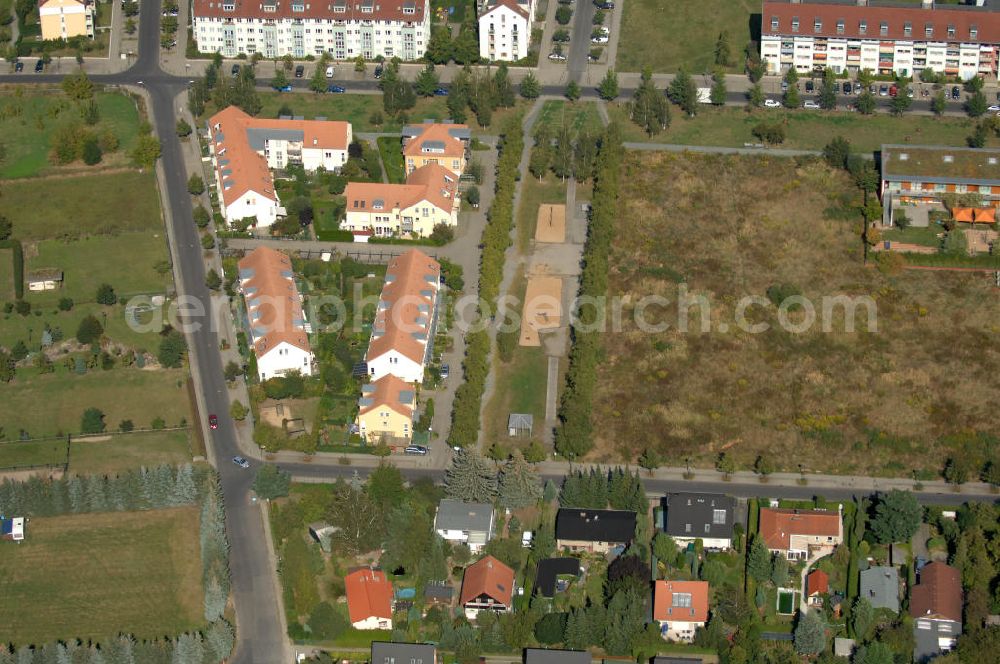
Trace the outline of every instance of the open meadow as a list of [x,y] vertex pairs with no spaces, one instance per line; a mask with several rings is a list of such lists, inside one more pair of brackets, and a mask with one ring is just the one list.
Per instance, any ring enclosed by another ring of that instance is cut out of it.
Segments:
[[18,545],[6,546],[0,560],[0,620],[5,641],[24,644],[74,639],[110,640],[120,633],[131,633],[140,638],[154,638],[200,628],[203,624],[201,557],[199,551],[197,507],[185,507],[138,512],[86,514],[30,519],[25,540]]
[[[622,330],[606,332],[594,403],[595,459],[635,459],[646,447],[662,452],[666,463],[710,466],[723,450],[748,469],[761,454],[783,470],[935,477],[950,456],[969,461],[974,470],[988,458],[999,422],[992,404],[1000,395],[1000,314],[992,278],[982,274],[916,271],[886,273],[864,264],[860,238],[859,195],[843,173],[831,171],[822,161],[634,152],[625,159],[620,212],[610,262],[610,296],[625,298]],[[640,331],[630,315],[639,298],[650,294],[667,298],[644,312],[649,322],[670,324],[665,331]],[[830,299],[824,312],[824,297],[859,297],[854,317]],[[786,324],[782,326],[776,304],[801,293],[808,303],[786,302]],[[686,288],[688,298],[705,296],[705,306],[677,307]],[[747,296],[758,298],[743,310],[745,325],[739,324],[741,299]],[[809,306],[815,307],[816,321],[807,326]],[[687,331],[683,331],[681,310],[688,312]],[[760,323],[768,329],[751,331],[750,325]]]

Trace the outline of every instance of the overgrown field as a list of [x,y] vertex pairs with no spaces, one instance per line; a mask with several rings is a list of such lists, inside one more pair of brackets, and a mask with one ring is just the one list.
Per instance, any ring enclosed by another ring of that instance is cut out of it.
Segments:
[[24,542],[6,546],[0,560],[0,619],[4,640],[27,644],[75,638],[108,640],[125,631],[143,639],[178,634],[204,625],[202,601],[202,573],[198,540],[198,507],[183,507],[140,512],[115,512],[30,519]]
[[[609,295],[626,298],[624,328],[605,333],[594,406],[595,457],[635,459],[646,447],[659,451],[668,463],[683,464],[686,457],[706,467],[724,450],[746,469],[762,454],[782,469],[847,473],[934,476],[949,457],[970,460],[974,471],[985,461],[999,423],[993,404],[1000,394],[1000,314],[995,287],[985,275],[914,271],[887,274],[863,265],[857,192],[845,176],[814,160],[630,152],[622,175],[623,191],[611,259]],[[871,297],[878,331],[869,331],[866,306],[856,309],[854,332],[847,331],[843,306],[824,314],[824,296]],[[654,293],[669,301],[645,311],[649,321],[670,323],[666,332],[640,332],[629,315],[639,298]],[[807,305],[788,306],[788,325],[780,326],[776,302],[800,293],[815,307],[816,323],[806,327]],[[689,297],[706,296],[708,307],[690,306],[687,331],[679,331],[678,299],[685,287]],[[754,333],[737,326],[739,302],[747,295],[759,298],[745,311],[746,323],[767,323],[768,330]],[[709,331],[702,332],[702,311],[707,311]]]

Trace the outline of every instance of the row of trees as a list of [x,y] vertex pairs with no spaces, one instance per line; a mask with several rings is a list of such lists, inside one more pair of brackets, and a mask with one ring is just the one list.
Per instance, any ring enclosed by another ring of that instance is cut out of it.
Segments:
[[564,179],[572,177],[578,181],[585,182],[593,177],[598,153],[600,148],[600,135],[585,129],[578,132],[564,119],[554,133],[547,123],[540,125],[534,136],[535,144],[530,155],[529,170],[532,174],[540,179],[550,170],[558,177]]
[[[581,275],[580,295],[584,298],[594,298],[606,295],[608,284],[608,261],[619,205],[618,196],[621,164],[623,151],[620,128],[612,122],[605,130],[597,160],[595,182],[588,233],[583,255],[583,271]],[[598,312],[588,307],[579,312],[582,329],[573,328],[573,344],[570,354],[565,387],[559,407],[559,421],[555,438],[555,447],[560,454],[570,459],[586,454],[592,447],[590,418],[597,367],[601,351],[601,335],[591,323]]]
[[619,467],[605,472],[591,466],[590,471],[576,470],[565,477],[560,491],[559,502],[561,506],[600,509],[608,508],[634,511],[638,513],[645,513],[648,503],[643,484],[637,473],[633,473]]
[[[493,202],[487,215],[487,225],[483,234],[480,268],[479,293],[481,300],[494,310],[502,275],[505,252],[510,243],[510,232],[513,225],[514,194],[519,173],[519,165],[524,146],[524,139],[520,115],[514,115],[506,120],[501,131],[496,179]],[[448,444],[452,446],[466,447],[476,442],[480,423],[480,408],[487,375],[491,342],[486,330],[473,330],[466,335],[466,351],[462,366],[465,382],[455,391]],[[479,315],[490,315],[485,311],[480,311]]]
[[[465,123],[469,112],[475,115],[478,123],[484,127],[491,125],[493,112],[500,108],[512,108],[515,104],[515,88],[509,77],[509,72],[506,64],[501,64],[493,73],[489,69],[473,71],[468,67],[463,68],[453,79],[448,90],[447,105],[450,117],[456,122]],[[522,95],[524,89],[522,82]]]
[[242,66],[237,77],[233,78],[227,77],[221,72],[222,62],[221,54],[216,54],[210,64],[206,67],[204,75],[189,86],[188,97],[188,108],[195,117],[201,116],[205,111],[206,105],[210,101],[219,109],[234,105],[251,115],[257,115],[263,107],[255,87],[256,83],[255,74],[252,66]]
[[542,483],[535,471],[519,450],[515,450],[505,462],[497,464],[482,457],[475,450],[463,449],[455,454],[445,474],[445,490],[450,498],[471,502],[498,503],[501,507],[515,509],[536,504],[542,497]]

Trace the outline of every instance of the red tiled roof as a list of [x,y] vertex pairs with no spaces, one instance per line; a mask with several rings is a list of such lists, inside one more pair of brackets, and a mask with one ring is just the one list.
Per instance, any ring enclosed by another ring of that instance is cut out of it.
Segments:
[[[423,342],[414,337],[415,333],[430,333],[430,318],[433,313],[434,295],[427,297],[420,292],[429,290],[436,294],[439,284],[440,264],[418,250],[412,249],[390,261],[380,299],[380,309],[376,315],[373,330],[381,330],[381,335],[372,337],[366,356],[366,361],[371,361],[393,349],[417,363],[422,363],[427,340]],[[419,304],[426,304],[427,312],[421,312]]]
[[[467,125],[461,124],[437,123],[428,123],[423,125],[413,125],[422,129],[421,133],[408,140],[403,148],[403,156],[431,156],[460,157],[464,156],[465,150],[463,142],[450,134],[449,130],[457,128],[468,129]],[[437,153],[425,153],[421,151],[424,141],[437,141],[442,143],[445,151]]]
[[372,617],[391,619],[392,615],[391,605],[392,595],[392,588],[384,573],[379,570],[372,570],[368,568],[363,568],[353,571],[345,577],[345,587],[349,613],[351,622],[356,623]]
[[[245,270],[252,270],[254,275],[245,279],[241,277],[240,283],[251,319],[251,328],[262,327],[267,331],[263,334],[254,336],[254,349],[258,359],[281,343],[286,342],[307,352],[310,348],[306,333],[295,321],[305,321],[298,292],[293,278],[283,276],[293,270],[288,256],[276,250],[263,246],[258,248],[239,261],[238,266],[241,273]],[[250,305],[257,297],[264,298],[258,305]],[[259,314],[259,318],[253,319],[254,314]],[[256,289],[251,293],[247,293],[248,289]]]
[[919,583],[912,588],[910,599],[910,614],[915,618],[938,618],[958,622],[962,622],[962,611],[963,597],[959,572],[955,568],[940,562],[932,562],[923,567],[919,574]]
[[818,569],[810,572],[807,577],[807,593],[809,596],[827,593],[829,592],[829,576],[824,572]]
[[[762,12],[762,36],[775,35],[877,40],[882,39],[899,40],[982,43],[991,44],[1000,42],[1000,11],[955,8],[940,4],[931,9],[926,9],[917,4],[913,7],[897,6],[857,6],[855,2],[834,3],[830,2],[818,3],[809,2],[793,3],[786,0],[764,1]],[[799,32],[792,32],[792,17],[799,17]],[[925,29],[929,23],[933,28],[933,37],[926,37]],[[816,18],[822,21],[821,31],[815,31],[814,25]],[[844,23],[844,32],[838,33],[837,24],[842,19]],[[911,35],[905,35],[904,26],[908,22],[911,26]],[[778,20],[778,30],[772,30],[772,20],[775,16]],[[866,32],[862,34],[859,27],[862,20],[866,21]],[[977,37],[970,37],[970,31],[974,26],[977,30]],[[886,34],[882,34],[881,25],[884,21],[887,27]],[[954,27],[954,36],[949,36],[949,26]]]
[[495,601],[507,606],[511,605],[514,581],[514,573],[512,569],[492,556],[488,555],[466,568],[463,579],[460,604],[464,605],[483,595],[490,597]]
[[[303,0],[296,2],[289,0],[226,0],[194,0],[194,16],[200,18],[241,19],[256,18],[273,20],[290,19],[327,19],[337,21],[395,21],[409,23],[421,23],[424,19],[427,0]],[[233,11],[225,11],[223,4],[234,4]],[[275,11],[264,11],[264,5],[274,5]],[[293,11],[293,5],[302,5],[302,11]],[[364,6],[370,11],[362,11]]]
[[506,7],[517,13],[527,20],[529,18],[527,8],[519,3],[515,0],[492,0],[488,3],[489,7],[484,15],[488,14],[501,6]]
[[762,508],[759,517],[760,522],[759,531],[768,549],[777,550],[788,550],[791,535],[824,536],[837,537],[840,533],[840,515],[838,511],[778,509]]
[[408,403],[403,403],[400,399],[400,392],[407,391],[410,395],[414,395],[413,386],[392,374],[387,374],[370,384],[374,389],[369,392],[363,393],[363,398],[372,399],[369,405],[360,407],[359,414],[364,414],[381,406],[386,406],[399,413],[408,417],[412,417],[414,409],[413,399]]
[[[654,588],[654,596],[653,619],[659,621],[708,622],[708,596],[709,584],[705,581],[686,581],[656,580]],[[677,595],[684,596],[680,606]],[[689,607],[688,604],[686,595],[690,595]]]
[[449,170],[437,164],[428,164],[413,171],[407,178],[405,184],[365,183],[350,182],[344,190],[348,211],[355,212],[369,212],[376,210],[374,201],[382,201],[382,211],[408,208],[425,199],[437,207],[450,213],[458,197],[458,178]]

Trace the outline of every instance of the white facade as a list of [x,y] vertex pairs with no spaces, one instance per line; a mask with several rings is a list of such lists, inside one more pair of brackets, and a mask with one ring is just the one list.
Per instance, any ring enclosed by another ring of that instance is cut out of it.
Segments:
[[237,5],[235,0],[194,0],[194,34],[198,49],[202,53],[221,53],[226,57],[258,53],[269,59],[290,55],[297,58],[327,54],[338,60],[351,60],[360,55],[369,60],[382,56],[387,59],[398,57],[405,61],[416,60],[424,55],[431,28],[429,0],[391,0],[393,7],[384,0],[335,0],[331,2],[310,2],[306,0],[247,2]]
[[351,231],[371,231],[377,237],[387,237],[411,234],[420,237],[429,237],[436,225],[441,224],[452,227],[457,226],[460,198],[450,199],[449,209],[442,209],[430,201],[423,199],[414,204],[404,208],[356,210],[348,209],[341,229]]
[[374,358],[367,360],[369,375],[372,382],[376,381],[388,374],[394,375],[408,383],[420,383],[423,379],[423,365],[414,361],[397,350],[390,350]]
[[[255,191],[247,191],[234,201],[227,205],[220,196],[220,208],[226,221],[231,224],[247,218],[254,218],[257,227],[266,227],[272,225],[277,219],[279,208],[279,201],[276,193],[271,194],[273,198]],[[216,185],[219,191],[223,191],[223,185],[216,171]]]
[[685,549],[689,544],[693,544],[697,540],[701,540],[705,549],[712,550],[725,550],[731,548],[731,539],[727,538],[711,538],[693,537],[689,538],[685,537],[671,536],[674,541],[676,546],[680,549]]
[[355,629],[362,630],[393,630],[393,623],[392,619],[383,618],[372,616],[362,620],[351,624]]
[[704,626],[705,622],[686,622],[674,620],[658,621],[661,629],[661,637],[666,640],[678,642],[689,643],[693,642],[697,629]]
[[[323,168],[328,171],[338,171],[348,161],[348,149],[343,149],[306,146],[301,140],[290,140],[282,138],[270,138],[265,141],[264,150],[257,152],[264,156],[270,169],[282,169],[291,163],[300,163],[306,172],[312,172],[319,168]],[[348,145],[351,141],[351,133],[349,129],[348,134]]]
[[491,61],[516,61],[527,57],[531,38],[531,25],[535,10],[535,2],[518,3],[514,0],[497,0],[486,4],[479,18],[479,32],[480,58]]
[[313,357],[311,353],[286,342],[283,342],[268,350],[262,355],[257,356],[258,372],[262,381],[281,376],[296,371],[303,375],[312,375],[311,365]]

